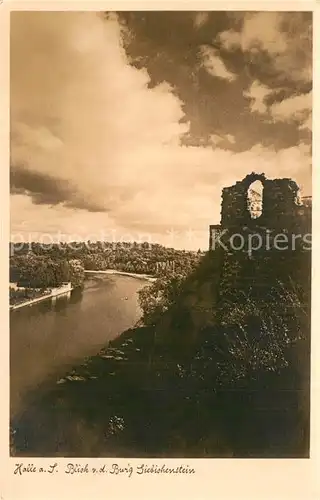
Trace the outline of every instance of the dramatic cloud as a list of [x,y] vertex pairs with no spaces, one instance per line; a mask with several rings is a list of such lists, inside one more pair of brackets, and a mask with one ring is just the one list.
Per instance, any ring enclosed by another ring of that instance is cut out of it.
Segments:
[[275,121],[290,123],[296,123],[300,130],[307,130],[311,131],[312,123],[311,115],[312,113],[312,93],[311,91],[305,94],[295,94],[285,99],[268,104],[268,98],[273,95],[275,95],[275,90],[268,87],[255,80],[248,90],[244,92],[244,96],[250,99],[250,108],[251,112],[256,112],[265,115],[266,120],[271,118]]
[[[162,243],[180,247],[198,248],[207,246],[209,224],[219,222],[221,189],[233,183],[252,171],[263,171],[269,177],[292,177],[309,193],[311,184],[311,159],[309,146],[299,138],[300,131],[308,126],[309,116],[301,109],[302,103],[288,96],[280,102],[270,102],[268,87],[259,80],[248,86],[238,73],[228,70],[218,51],[200,42],[195,49],[207,71],[215,77],[209,78],[199,66],[199,57],[180,67],[173,58],[187,49],[173,48],[164,54],[169,66],[161,66],[164,42],[161,38],[148,47],[150,68],[135,67],[123,44],[136,44],[135,32],[126,30],[114,16],[109,17],[91,12],[13,12],[11,18],[11,182],[12,192],[11,215],[12,231],[78,234],[87,239],[92,232],[98,237],[113,231],[117,236],[145,234]],[[211,13],[198,18],[192,36],[210,28]],[[274,123],[267,123],[266,129],[257,113],[265,113],[265,106]],[[273,146],[282,134],[281,148]],[[262,141],[262,137],[268,138],[268,148]],[[210,121],[211,116],[217,116],[216,122]],[[192,24],[194,18],[189,15],[188,22]],[[205,111],[208,106],[211,112],[206,116]]]
[[210,75],[226,80],[231,82],[236,79],[236,75],[230,71],[226,68],[225,64],[219,55],[218,51],[208,46],[202,46],[200,50],[200,55],[201,53],[203,67],[205,68]]
[[226,48],[231,49],[240,46],[243,51],[252,50],[259,48],[273,54],[277,54],[286,51],[286,40],[285,35],[280,31],[281,19],[281,13],[273,12],[260,12],[258,13],[247,13],[245,16],[241,31],[227,30],[220,34],[219,38]]
[[10,176],[11,192],[14,194],[24,194],[30,196],[35,204],[43,204],[56,205],[62,203],[64,206],[83,209],[92,212],[102,212],[106,211],[106,207],[100,207],[94,203],[92,199],[86,200],[82,193],[80,193],[67,182],[48,175],[17,167],[12,167]]
[[223,136],[215,134],[213,134],[210,136],[210,140],[214,146],[222,143],[224,142],[232,144],[235,144],[235,138],[233,135],[229,134]]
[[266,98],[272,94],[272,89],[271,89],[265,85],[261,84],[259,81],[255,80],[247,91],[244,92],[244,96],[250,99],[250,108],[251,112],[266,113],[267,111]]
[[[84,213],[66,208],[60,205],[50,209],[45,205],[38,206],[35,211],[26,196],[14,195],[12,201],[12,222],[18,234],[21,228],[25,231],[44,233],[56,232],[57,220],[60,232],[89,239],[116,235],[118,239],[127,237],[138,238],[142,234],[144,239],[149,239],[178,247],[195,248],[206,245],[209,223],[219,223],[220,211],[221,191],[224,186],[233,184],[235,180],[243,178],[248,172],[259,170],[272,179],[279,176],[292,177],[303,187],[305,193],[311,192],[310,175],[311,164],[309,147],[301,145],[276,152],[259,145],[246,152],[235,153],[221,149],[189,147],[170,149],[166,152],[171,161],[175,158],[176,175],[173,175],[172,164],[162,163],[166,159],[162,154],[159,158],[154,176],[155,183],[149,183],[149,191],[132,188],[136,194],[126,202],[113,206],[113,211],[105,214]],[[198,235],[189,241],[188,233],[190,229]],[[21,221],[21,213],[25,214]]]
[[[187,125],[179,122],[183,115],[180,103],[166,83],[153,89],[148,89],[149,78],[146,72],[136,70],[129,65],[121,45],[120,29],[116,20],[105,21],[93,13],[26,13],[16,15],[12,28],[11,100],[12,133],[11,156],[12,164],[22,165],[33,172],[40,172],[72,183],[76,189],[103,206],[106,188],[113,188],[115,192],[125,189],[127,183],[145,168],[145,152],[151,148],[173,144],[178,144],[180,136],[188,129]],[[133,158],[138,158],[138,163],[133,166]]]
[[312,93],[310,92],[306,94],[295,95],[287,99],[285,99],[280,102],[275,103],[270,106],[270,112],[275,120],[284,121],[296,121],[304,128],[308,128],[308,123],[311,119],[312,101]]
[[196,29],[198,29],[202,27],[208,21],[209,17],[209,13],[207,12],[199,12],[195,14],[194,21],[194,25]]
[[265,52],[270,57],[269,64],[285,78],[289,78],[297,81],[310,82],[312,78],[312,26],[303,13],[298,12],[289,14],[284,12],[260,12],[256,13],[246,13],[243,17],[243,21],[239,30],[232,29],[224,31],[218,35],[217,39],[225,49],[230,50],[241,48],[242,51],[250,53],[253,61],[259,60],[261,52]]
[[311,132],[312,130],[312,125],[313,127],[312,120],[312,113],[310,112],[307,117],[299,126],[299,130],[305,130]]

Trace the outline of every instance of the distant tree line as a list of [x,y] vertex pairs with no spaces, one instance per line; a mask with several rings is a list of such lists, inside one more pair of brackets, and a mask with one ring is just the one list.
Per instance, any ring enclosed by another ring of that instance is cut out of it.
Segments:
[[75,260],[55,259],[51,257],[36,255],[30,253],[23,255],[17,255],[10,258],[10,282],[17,283],[18,287],[23,287],[27,289],[48,289],[61,286],[65,282],[71,282],[73,287],[82,286],[84,279],[84,268],[80,261]]
[[[103,270],[112,269],[120,271],[161,276],[168,274],[168,269],[172,269],[172,275],[180,277],[189,272],[199,261],[203,253],[179,250],[164,247],[158,244],[150,244],[146,242],[141,244],[135,243],[84,242],[80,243],[74,242],[69,244],[63,243],[48,245],[37,243],[18,245],[11,244],[10,271],[10,281],[18,282],[28,287],[43,288],[58,286],[65,281],[79,281],[74,264],[70,266],[70,262],[78,262],[82,270]],[[166,266],[167,262],[171,262],[171,268]]]

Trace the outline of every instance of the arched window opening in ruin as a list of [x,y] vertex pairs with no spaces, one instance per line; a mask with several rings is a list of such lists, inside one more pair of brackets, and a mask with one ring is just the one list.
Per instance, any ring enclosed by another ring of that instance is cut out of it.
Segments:
[[300,189],[298,189],[294,199],[295,204],[299,206],[302,206],[303,205],[302,198],[302,194]]
[[252,219],[257,219],[262,215],[263,207],[263,183],[259,180],[255,180],[257,181],[252,182],[248,188],[247,195],[247,202],[248,210]]

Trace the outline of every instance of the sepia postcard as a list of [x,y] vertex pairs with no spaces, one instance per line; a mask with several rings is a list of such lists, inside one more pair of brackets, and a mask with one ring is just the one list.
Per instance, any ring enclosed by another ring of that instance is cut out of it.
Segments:
[[1,137],[4,152],[2,170],[2,316],[4,397],[0,499],[175,498],[317,499],[320,494],[320,482],[316,479],[317,363],[317,302],[316,283],[317,222],[316,121],[316,2],[147,3],[131,2],[4,2],[0,5],[3,63]]

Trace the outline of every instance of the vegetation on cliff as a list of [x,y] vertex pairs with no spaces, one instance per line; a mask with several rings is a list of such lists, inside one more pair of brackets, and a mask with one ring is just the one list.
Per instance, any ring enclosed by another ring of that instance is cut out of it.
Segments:
[[[34,403],[29,422],[31,430],[36,417],[41,424],[36,435],[32,435],[27,446],[24,434],[19,435],[19,419],[16,423],[15,445],[18,454],[93,456],[216,457],[279,457],[308,456],[308,409],[309,311],[310,301],[308,285],[292,280],[273,282],[269,300],[247,290],[220,296],[216,292],[224,257],[223,252],[210,252],[184,276],[164,274],[156,282],[142,291],[140,296],[145,326],[126,332],[95,356],[88,359],[60,380],[53,391]],[[302,254],[300,258],[300,267],[308,274],[308,256]],[[63,429],[63,436],[53,433],[50,439],[46,430],[48,426],[52,429]],[[24,422],[24,432],[29,423]]]

